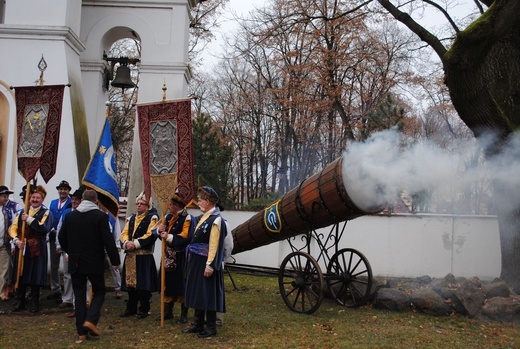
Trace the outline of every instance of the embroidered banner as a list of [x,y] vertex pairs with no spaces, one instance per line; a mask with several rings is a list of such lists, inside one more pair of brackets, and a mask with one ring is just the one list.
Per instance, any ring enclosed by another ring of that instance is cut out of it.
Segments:
[[119,205],[119,189],[117,179],[115,156],[110,128],[109,118],[106,118],[105,124],[95,152],[85,172],[82,183],[98,192],[99,200],[104,207],[109,210],[114,217],[118,217]]
[[18,164],[18,169],[27,182],[35,178],[38,169],[43,179],[47,182],[52,178],[56,171],[56,166],[61,122],[61,118],[64,90],[65,85],[51,85],[49,86],[35,86],[15,87],[15,93],[17,120],[17,138],[18,146],[17,150]]
[[168,101],[138,105],[137,110],[140,143],[142,156],[144,187],[145,194],[150,197],[152,189],[157,199],[162,203],[168,203],[171,196],[177,190],[180,197],[187,203],[194,197],[195,193],[193,162],[193,148],[191,114],[191,99],[184,99],[175,101]]

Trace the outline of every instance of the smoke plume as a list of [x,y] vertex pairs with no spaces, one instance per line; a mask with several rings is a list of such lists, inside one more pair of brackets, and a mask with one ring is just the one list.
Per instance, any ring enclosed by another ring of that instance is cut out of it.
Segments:
[[[462,213],[483,213],[475,207],[482,204],[484,199],[488,201],[486,213],[493,213],[491,199],[491,182],[498,181],[510,189],[519,192],[519,182],[520,136],[515,134],[508,143],[508,147],[499,155],[488,161],[483,161],[482,149],[492,141],[492,137],[483,137],[478,143],[475,139],[460,142],[455,149],[450,151],[428,141],[419,142],[408,146],[401,134],[392,129],[372,135],[366,142],[353,144],[344,152],[342,173],[346,189],[352,200],[365,212],[376,212],[388,205],[393,205],[405,197],[421,198],[423,207],[427,207],[426,211],[438,209],[441,205],[443,213],[455,213],[461,207],[465,207],[467,212]],[[518,195],[515,195],[514,204],[518,204]]]

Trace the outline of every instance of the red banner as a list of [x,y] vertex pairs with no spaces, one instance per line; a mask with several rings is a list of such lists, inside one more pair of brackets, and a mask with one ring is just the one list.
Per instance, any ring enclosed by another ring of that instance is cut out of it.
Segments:
[[16,87],[15,94],[17,118],[17,136],[18,146],[17,150],[18,164],[18,169],[27,182],[35,178],[38,169],[43,179],[47,182],[52,178],[56,171],[57,158],[64,90],[65,85],[51,85],[49,86],[38,86]]
[[139,133],[143,167],[144,189],[146,196],[150,197],[153,185],[154,193],[160,201],[167,199],[177,190],[179,196],[187,203],[194,198],[195,192],[193,161],[193,147],[191,113],[191,98],[177,101],[167,101],[155,103],[138,105],[137,110]]

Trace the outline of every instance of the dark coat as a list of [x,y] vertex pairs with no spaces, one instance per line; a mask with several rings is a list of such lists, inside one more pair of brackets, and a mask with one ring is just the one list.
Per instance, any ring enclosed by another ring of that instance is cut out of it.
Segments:
[[120,266],[120,256],[113,237],[110,230],[108,214],[96,209],[85,212],[75,210],[67,214],[64,219],[59,235],[59,241],[63,250],[69,255],[68,272],[73,273],[77,272],[85,274],[98,273],[104,273],[105,250],[109,257],[112,265]]

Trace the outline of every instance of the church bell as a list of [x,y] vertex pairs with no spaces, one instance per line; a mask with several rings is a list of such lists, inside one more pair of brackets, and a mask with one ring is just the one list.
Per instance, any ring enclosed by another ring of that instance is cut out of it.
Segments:
[[115,78],[114,79],[111,83],[112,87],[122,88],[123,90],[129,88],[135,88],[136,84],[132,81],[130,74],[130,69],[125,65],[120,65],[117,69]]

